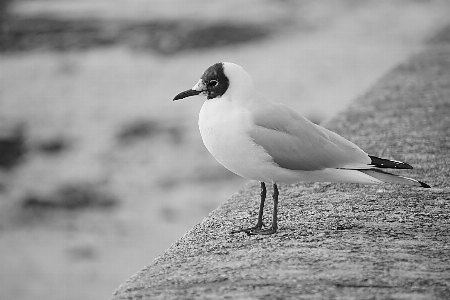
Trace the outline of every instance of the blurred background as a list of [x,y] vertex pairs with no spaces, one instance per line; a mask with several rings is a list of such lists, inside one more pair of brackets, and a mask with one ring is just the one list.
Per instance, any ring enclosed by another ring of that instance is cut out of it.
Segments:
[[391,68],[422,48],[425,40],[450,21],[450,1],[344,1],[234,0],[222,1],[200,0],[94,0],[50,1],[0,0],[0,299],[109,299],[115,288],[154,259],[192,227],[244,185],[246,181],[232,174],[219,165],[204,148],[197,127],[197,118],[203,99],[195,97],[173,103],[172,99],[177,93],[192,87],[206,68],[215,62],[228,61],[240,64],[253,76],[257,89],[268,97],[291,106],[316,123],[321,123],[341,110]]

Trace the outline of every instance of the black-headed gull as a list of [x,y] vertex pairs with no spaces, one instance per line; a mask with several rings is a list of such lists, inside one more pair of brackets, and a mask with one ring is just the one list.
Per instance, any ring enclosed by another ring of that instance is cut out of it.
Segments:
[[[403,162],[370,156],[357,146],[339,135],[306,119],[291,108],[282,104],[271,102],[256,91],[251,76],[239,65],[227,62],[214,64],[206,70],[194,87],[177,95],[173,100],[177,100],[203,93],[207,98],[202,107],[199,116],[199,129],[205,146],[217,161],[229,170],[243,177],[261,182],[261,201],[257,224],[253,227],[234,231],[231,233],[244,232],[250,235],[275,233],[277,229],[278,183],[321,182],[376,184],[387,182],[411,185],[429,188],[427,184],[417,180],[388,173],[381,170],[385,168],[404,169],[413,169],[410,165]],[[264,229],[262,220],[264,203],[266,196],[265,181],[273,184],[274,191],[273,195],[274,207],[272,224],[270,228]]]

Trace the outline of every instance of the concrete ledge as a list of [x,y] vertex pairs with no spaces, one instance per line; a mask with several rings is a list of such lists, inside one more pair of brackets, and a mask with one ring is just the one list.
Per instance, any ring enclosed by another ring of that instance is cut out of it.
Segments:
[[[449,185],[450,165],[450,27],[429,41],[427,49],[390,72],[365,95],[353,103],[349,109],[325,126],[354,142],[371,154],[406,161],[416,169],[403,173],[431,184],[432,190],[394,185],[372,186],[360,186],[356,184],[315,184],[281,185],[280,192],[279,232],[273,236],[261,237],[249,237],[244,234],[230,235],[232,229],[252,225],[256,222],[259,200],[258,183],[251,183],[204,219],[151,264],[124,283],[114,294],[114,299],[345,299],[450,299],[450,193]],[[268,204],[265,216],[269,217],[271,208]]]

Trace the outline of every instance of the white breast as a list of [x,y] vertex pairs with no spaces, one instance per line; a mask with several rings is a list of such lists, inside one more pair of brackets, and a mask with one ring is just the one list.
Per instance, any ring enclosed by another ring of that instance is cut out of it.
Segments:
[[253,124],[251,118],[250,113],[244,108],[238,107],[224,97],[214,99],[206,100],[200,111],[199,120],[199,128],[204,144],[208,150],[216,160],[229,170],[245,178],[262,181],[267,180],[261,167],[261,163],[267,163],[273,160],[261,147],[256,145],[247,134]]

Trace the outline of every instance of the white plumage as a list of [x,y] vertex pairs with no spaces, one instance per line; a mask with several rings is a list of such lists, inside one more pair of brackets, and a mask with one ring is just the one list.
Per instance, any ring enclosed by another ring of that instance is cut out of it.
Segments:
[[[205,146],[217,161],[231,171],[243,177],[260,181],[262,189],[265,195],[264,181],[273,183],[278,197],[277,183],[318,182],[330,182],[376,184],[391,182],[427,187],[425,183],[416,180],[387,173],[379,168],[413,168],[407,164],[397,161],[382,159],[370,156],[356,145],[337,134],[311,122],[286,105],[269,101],[255,90],[251,76],[241,67],[232,63],[219,63],[209,67],[194,87],[176,96],[175,100],[202,93],[207,96],[199,114],[199,128]],[[274,225],[269,229],[261,229],[262,221],[259,218],[257,226],[237,231],[249,234],[269,234],[276,231],[276,210],[274,216]],[[262,219],[262,212],[260,208],[260,218]]]

